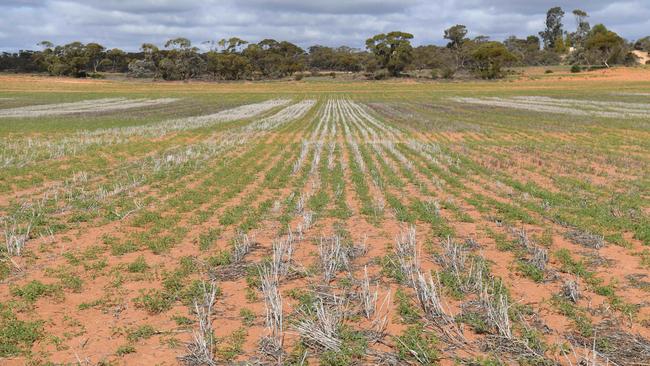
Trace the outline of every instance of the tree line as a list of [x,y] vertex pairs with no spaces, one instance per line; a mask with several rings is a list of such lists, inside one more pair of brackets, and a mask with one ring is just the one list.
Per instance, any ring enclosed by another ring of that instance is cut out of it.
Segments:
[[162,48],[150,43],[143,44],[138,52],[126,52],[118,48],[106,49],[102,44],[74,42],[58,46],[46,41],[39,43],[40,51],[27,50],[11,53],[4,52],[0,56],[0,71],[31,72],[46,72],[52,75],[80,77],[101,77],[100,72],[126,73],[130,76],[169,80],[209,79],[218,80],[247,80],[281,78],[293,75],[300,77],[306,72],[330,71],[334,77],[335,71],[350,72],[364,72],[368,77],[376,79],[400,76],[413,71],[430,70],[431,77],[452,78],[460,74],[489,79],[503,77],[505,67],[551,65],[563,63],[581,67],[609,67],[614,64],[630,64],[635,62],[632,50],[650,51],[650,36],[630,43],[602,24],[590,25],[587,13],[579,9],[573,11],[577,26],[573,31],[565,30],[563,22],[565,12],[559,7],[553,7],[547,12],[544,30],[524,38],[510,37],[502,42],[490,40],[488,36],[467,37],[468,30],[465,25],[454,25],[444,31],[445,46],[427,45],[412,47],[413,34],[398,31],[378,34],[366,40],[364,50],[347,47],[330,47],[315,45],[305,50],[291,42],[265,39],[257,43],[251,43],[236,37],[203,43],[210,49],[204,53],[187,38],[169,39]]

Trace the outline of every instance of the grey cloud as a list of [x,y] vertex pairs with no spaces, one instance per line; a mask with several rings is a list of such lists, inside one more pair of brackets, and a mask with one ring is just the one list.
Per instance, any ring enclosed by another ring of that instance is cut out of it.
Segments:
[[[255,42],[265,38],[288,40],[305,47],[313,44],[363,46],[365,38],[379,32],[402,30],[415,34],[415,44],[435,43],[442,44],[443,29],[455,24],[466,24],[472,36],[487,35],[494,39],[502,39],[510,35],[524,36],[536,33],[544,27],[545,12],[551,5],[545,0],[348,0],[141,0],[137,1],[109,0],[0,0],[0,50],[33,49],[38,41],[46,39],[56,43],[97,41],[107,46],[135,50],[144,42],[162,43],[167,39],[180,36],[189,38],[197,44],[207,40],[236,36]],[[570,11],[579,6],[589,13],[592,24],[601,22],[628,39],[637,39],[650,33],[650,3],[646,0],[592,0],[588,2],[573,0],[556,0],[556,4],[563,7],[566,13],[565,22],[567,28],[571,29],[575,26]]]

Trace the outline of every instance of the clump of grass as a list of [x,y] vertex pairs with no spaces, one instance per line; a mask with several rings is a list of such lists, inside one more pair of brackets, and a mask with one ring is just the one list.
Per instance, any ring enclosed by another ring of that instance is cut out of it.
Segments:
[[146,261],[146,260],[143,255],[139,256],[132,262],[127,265],[127,270],[131,273],[144,273],[150,268]]
[[251,310],[247,308],[241,308],[239,314],[243,321],[245,325],[250,326],[254,324],[256,317],[255,313]]

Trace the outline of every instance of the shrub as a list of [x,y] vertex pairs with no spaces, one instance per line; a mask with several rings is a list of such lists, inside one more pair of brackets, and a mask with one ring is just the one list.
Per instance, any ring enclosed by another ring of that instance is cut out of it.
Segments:
[[456,71],[452,68],[446,67],[441,70],[441,77],[445,79],[452,79],[454,76]]
[[304,75],[301,73],[296,73],[294,76],[294,80],[299,81],[303,79]]
[[372,78],[375,80],[384,80],[389,78],[390,77],[390,73],[385,69],[381,69],[372,73]]
[[545,74],[549,74],[553,73],[553,70],[547,69],[546,71],[545,69]]
[[571,70],[570,68],[571,73],[578,73],[582,71],[582,69],[579,65],[575,64],[573,66],[572,64]]

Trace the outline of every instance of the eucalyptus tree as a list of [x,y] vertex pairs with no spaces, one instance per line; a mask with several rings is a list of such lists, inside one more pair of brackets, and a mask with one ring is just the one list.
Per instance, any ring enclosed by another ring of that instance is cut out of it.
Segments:
[[378,34],[366,40],[366,48],[375,55],[379,63],[380,68],[387,69],[392,76],[399,76],[404,69],[409,66],[413,58],[413,49],[410,40],[413,39],[413,35],[409,33],[396,31],[385,34]]

